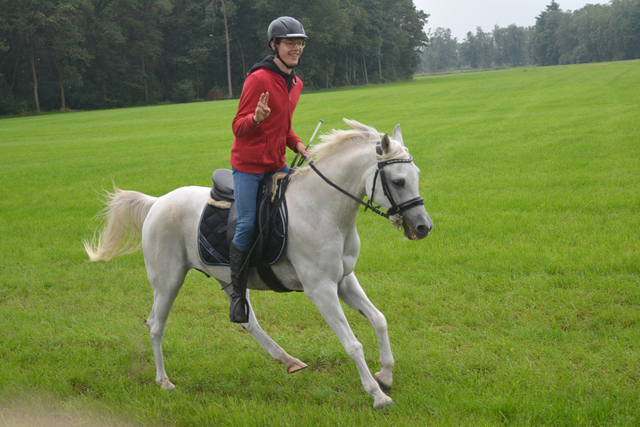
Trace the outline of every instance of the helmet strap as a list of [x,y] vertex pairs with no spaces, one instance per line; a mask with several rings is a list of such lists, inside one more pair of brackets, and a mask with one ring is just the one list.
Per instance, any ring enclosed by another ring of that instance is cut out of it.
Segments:
[[277,47],[276,39],[274,37],[273,43],[274,49],[272,49],[272,50],[274,54],[275,58],[279,59],[280,61],[290,69],[292,69],[292,70],[300,65],[301,59],[301,58],[298,59],[298,63],[292,66],[291,66],[284,61],[280,56]]

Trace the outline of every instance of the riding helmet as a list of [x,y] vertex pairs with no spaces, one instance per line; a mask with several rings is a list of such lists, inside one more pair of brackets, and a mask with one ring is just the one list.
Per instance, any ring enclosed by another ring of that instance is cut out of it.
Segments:
[[282,16],[272,21],[268,28],[268,45],[270,46],[271,41],[277,38],[299,38],[308,39],[304,29],[304,28],[300,22],[294,18],[287,16]]

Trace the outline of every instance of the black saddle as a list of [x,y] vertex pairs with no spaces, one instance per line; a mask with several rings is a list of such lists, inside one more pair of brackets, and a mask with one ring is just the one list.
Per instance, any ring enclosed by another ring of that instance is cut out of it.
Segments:
[[220,169],[213,172],[212,177],[212,187],[210,193],[212,199],[216,200],[234,202],[234,198],[233,175],[231,170],[225,169]]
[[[286,245],[287,219],[286,203],[284,199],[284,192],[289,178],[280,179],[279,184],[274,173],[268,173],[260,185],[258,196],[256,227],[250,261],[250,268],[256,268],[263,281],[273,290],[277,292],[291,292],[277,278],[270,267],[280,259]],[[237,215],[234,196],[232,171],[227,169],[218,169],[212,175],[213,184],[210,193],[211,199],[203,209],[198,230],[198,247],[201,259],[206,265],[223,266],[229,266],[229,246],[235,234]]]

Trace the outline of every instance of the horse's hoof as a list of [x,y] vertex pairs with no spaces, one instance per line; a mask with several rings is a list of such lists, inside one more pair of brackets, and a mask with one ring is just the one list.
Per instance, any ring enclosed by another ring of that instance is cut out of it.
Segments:
[[391,385],[388,385],[383,382],[379,377],[379,374],[381,373],[376,373],[374,377],[381,389],[385,394],[389,394],[389,393],[391,390]]
[[287,373],[293,373],[299,371],[308,367],[308,365],[296,359],[297,360],[294,360],[288,364],[287,364],[285,368]]
[[374,409],[376,410],[380,410],[387,411],[394,407],[395,403],[389,397],[388,399],[381,403],[376,405],[374,403]]
[[171,383],[168,379],[164,381],[161,387],[163,391],[170,392],[174,390],[175,389],[175,385],[172,383]]

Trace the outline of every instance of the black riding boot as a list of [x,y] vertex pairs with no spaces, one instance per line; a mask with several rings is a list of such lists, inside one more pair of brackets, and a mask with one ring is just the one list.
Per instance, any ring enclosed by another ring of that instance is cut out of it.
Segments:
[[230,311],[230,321],[236,323],[247,323],[248,319],[249,309],[248,302],[245,296],[248,265],[245,265],[249,252],[240,251],[232,241],[230,244],[230,257],[231,279],[231,283],[233,287],[233,292],[231,296]]

